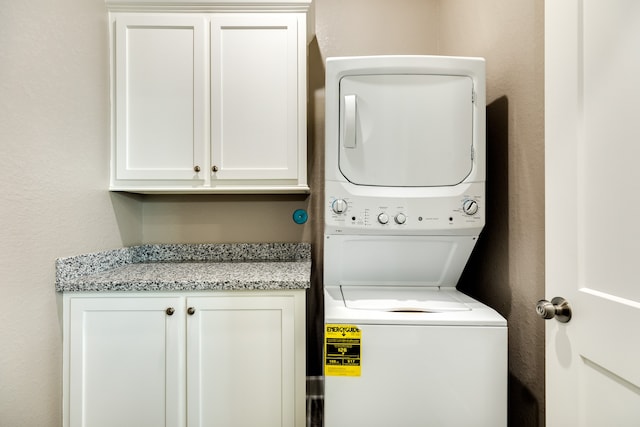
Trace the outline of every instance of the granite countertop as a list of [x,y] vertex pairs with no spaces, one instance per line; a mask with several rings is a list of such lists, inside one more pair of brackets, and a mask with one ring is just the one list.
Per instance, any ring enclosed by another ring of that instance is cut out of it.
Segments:
[[169,291],[192,290],[246,290],[305,289],[310,287],[311,253],[309,243],[257,243],[253,244],[191,244],[143,245],[65,258],[56,259],[56,292],[101,291]]

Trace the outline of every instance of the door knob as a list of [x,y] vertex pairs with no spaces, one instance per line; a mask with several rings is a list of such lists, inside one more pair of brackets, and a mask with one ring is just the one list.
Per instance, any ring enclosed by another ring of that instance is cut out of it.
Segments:
[[536,311],[541,318],[546,319],[551,319],[555,317],[560,323],[566,323],[570,321],[572,314],[569,303],[563,297],[554,297],[551,301],[543,300],[538,301],[536,307]]

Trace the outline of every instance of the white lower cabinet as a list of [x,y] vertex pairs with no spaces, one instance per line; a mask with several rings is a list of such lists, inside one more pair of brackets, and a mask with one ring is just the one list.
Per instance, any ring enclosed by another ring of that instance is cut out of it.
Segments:
[[304,289],[260,292],[236,291],[180,294],[174,293],[103,294],[69,293],[64,295],[64,427],[210,426],[239,427],[302,427],[305,422],[305,374]]

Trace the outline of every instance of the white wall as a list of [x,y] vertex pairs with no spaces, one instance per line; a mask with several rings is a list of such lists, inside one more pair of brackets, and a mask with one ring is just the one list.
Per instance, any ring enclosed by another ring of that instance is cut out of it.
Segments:
[[0,201],[0,426],[61,426],[61,335],[56,295],[54,291],[54,260],[58,257],[122,246],[141,241],[141,203],[130,197],[110,194],[105,190],[108,184],[109,86],[107,24],[104,2],[100,0],[0,0],[0,184],[2,188]]

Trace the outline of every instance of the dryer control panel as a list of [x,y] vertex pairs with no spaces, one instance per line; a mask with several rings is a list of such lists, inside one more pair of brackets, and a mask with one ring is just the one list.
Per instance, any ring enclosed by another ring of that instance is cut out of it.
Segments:
[[[415,194],[425,190],[407,189],[399,196],[387,195],[367,196],[355,194],[341,183],[327,182],[325,202],[325,232],[329,234],[366,234],[374,231],[379,234],[417,234],[440,233],[445,235],[468,234],[474,229],[481,230],[484,225],[485,202],[484,197],[484,186],[480,184],[470,184],[460,194],[449,194],[441,188],[432,190],[442,194],[432,197],[416,197]],[[402,192],[395,188],[394,193]]]

